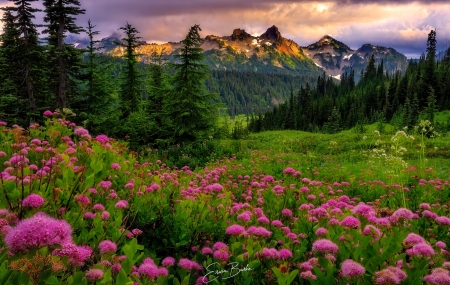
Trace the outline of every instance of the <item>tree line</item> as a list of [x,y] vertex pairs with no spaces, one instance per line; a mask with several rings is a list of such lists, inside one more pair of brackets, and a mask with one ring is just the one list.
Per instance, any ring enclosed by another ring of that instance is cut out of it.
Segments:
[[[202,40],[199,35],[200,25],[191,27],[174,62],[166,62],[162,54],[153,53],[150,58],[150,64],[143,67],[138,61],[137,49],[142,43],[139,36],[139,31],[128,22],[119,29],[124,35],[121,41],[116,43],[126,51],[122,59],[113,59],[102,52],[102,48],[95,38],[99,33],[90,20],[84,28],[75,23],[77,16],[86,12],[80,5],[79,0],[43,0],[43,11],[33,7],[35,0],[13,0],[11,6],[3,8],[3,32],[0,36],[0,119],[12,124],[27,126],[31,123],[43,121],[42,113],[45,109],[56,110],[66,116],[71,116],[71,120],[84,125],[94,133],[101,133],[120,138],[129,138],[130,147],[134,148],[152,143],[166,145],[201,139],[209,136],[214,128],[219,106],[217,94],[206,91],[204,82],[208,75],[208,66],[202,63],[204,56],[200,47]],[[66,35],[86,33],[89,39],[89,46],[84,49],[78,49],[73,45],[64,42]],[[39,12],[44,12],[43,25],[35,25],[35,15]],[[43,42],[39,35],[38,28],[42,28]]]
[[389,122],[398,127],[413,127],[420,118],[427,119],[433,122],[435,111],[450,109],[450,48],[446,51],[443,60],[436,60],[436,31],[432,30],[428,36],[426,54],[422,54],[418,61],[410,61],[405,73],[401,74],[398,72],[391,74],[386,73],[382,62],[376,66],[373,55],[361,75],[361,79],[356,85],[354,69],[341,75],[341,82],[337,83],[324,74],[318,77],[315,86],[308,84],[301,87],[296,94],[292,89],[289,100],[275,107],[271,110],[252,114],[249,119],[248,130],[252,132],[258,132],[266,130],[299,130],[315,132],[335,133],[341,130],[376,122],[384,123]]

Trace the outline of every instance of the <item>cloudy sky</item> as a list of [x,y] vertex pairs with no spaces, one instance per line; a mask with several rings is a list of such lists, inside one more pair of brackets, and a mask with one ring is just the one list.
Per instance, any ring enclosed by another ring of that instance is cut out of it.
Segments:
[[[195,24],[200,24],[203,36],[211,34],[220,36],[231,35],[234,28],[241,28],[253,35],[261,35],[269,26],[276,25],[284,37],[292,39],[301,45],[308,45],[328,34],[354,48],[358,48],[365,43],[392,47],[410,57],[418,57],[426,48],[427,35],[431,29],[437,29],[438,50],[443,50],[450,45],[450,0],[430,0],[416,1],[400,0],[392,1],[384,0],[376,1],[354,0],[314,1],[288,0],[80,0],[82,7],[87,10],[85,15],[78,16],[78,23],[84,26],[89,18],[96,25],[102,36],[109,36],[127,21],[138,29],[143,39],[149,42],[179,41],[183,39],[190,27]],[[0,0],[0,7],[9,1]],[[37,21],[41,20],[38,15]]]

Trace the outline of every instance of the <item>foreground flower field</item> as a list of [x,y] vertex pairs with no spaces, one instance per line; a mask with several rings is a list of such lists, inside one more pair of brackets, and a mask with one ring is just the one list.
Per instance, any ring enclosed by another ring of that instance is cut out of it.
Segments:
[[[139,155],[127,150],[125,144],[102,135],[91,137],[88,131],[47,111],[48,120],[45,126],[33,125],[27,130],[0,122],[1,138],[0,160],[2,164],[0,202],[0,284],[299,284],[450,284],[449,239],[450,214],[448,209],[449,187],[449,170],[410,165],[403,161],[401,143],[409,144],[412,137],[405,132],[394,135],[387,151],[380,148],[361,150],[366,166],[344,166],[331,154],[326,154],[319,160],[309,155],[292,156],[265,151],[253,151],[250,159],[223,158],[202,169],[167,167],[151,148]],[[429,139],[422,135],[423,147]]]

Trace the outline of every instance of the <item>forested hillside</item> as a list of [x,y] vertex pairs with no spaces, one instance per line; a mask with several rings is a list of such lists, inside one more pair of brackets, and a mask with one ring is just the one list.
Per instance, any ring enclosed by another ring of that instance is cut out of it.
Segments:
[[359,125],[376,122],[384,123],[389,122],[398,127],[411,127],[415,125],[420,117],[434,122],[434,113],[438,110],[446,110],[450,108],[450,50],[447,50],[446,54],[442,60],[436,62],[436,31],[431,31],[428,37],[426,56],[422,56],[418,62],[410,61],[405,74],[396,73],[392,74],[385,72],[383,63],[376,65],[373,55],[365,70],[359,83],[355,85],[355,75],[353,71],[343,74],[341,82],[337,84],[329,77],[321,75],[315,85],[305,85],[297,92],[291,95],[289,101],[279,105],[270,111],[253,115],[248,128],[252,131],[292,129],[333,133]]
[[298,90],[302,85],[311,84],[317,80],[313,77],[297,75],[297,76],[286,74],[270,74],[251,72],[225,71],[215,70],[211,70],[211,76],[206,79],[206,88],[211,92],[216,92],[220,94],[220,99],[225,105],[230,116],[241,114],[249,114],[259,112],[262,110],[268,110],[286,101],[289,97],[291,90]]

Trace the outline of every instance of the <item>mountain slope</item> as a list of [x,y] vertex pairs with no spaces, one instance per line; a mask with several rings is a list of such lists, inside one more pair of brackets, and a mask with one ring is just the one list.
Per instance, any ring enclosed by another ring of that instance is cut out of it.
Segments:
[[[227,71],[233,70],[238,71],[266,73],[275,73],[316,77],[324,71],[329,75],[339,79],[341,74],[354,69],[357,78],[364,69],[373,53],[377,64],[383,61],[385,70],[390,73],[397,71],[404,71],[408,63],[406,57],[394,49],[366,44],[355,51],[345,44],[329,36],[325,36],[315,43],[302,47],[293,41],[283,37],[276,26],[272,26],[259,36],[253,36],[241,29],[235,29],[230,36],[220,36],[210,35],[206,36],[201,46],[204,51],[206,63],[213,69]],[[137,51],[140,55],[140,62],[149,63],[151,53],[165,54],[170,61],[174,61],[174,56],[182,46],[180,42],[169,42],[161,45],[144,43]],[[113,56],[123,56],[125,50],[115,44],[121,40],[114,36],[102,39],[98,46],[105,46],[105,52]],[[67,40],[81,47],[85,46],[85,41],[72,38]]]
[[387,72],[392,73],[396,71],[405,71],[408,63],[406,56],[398,52],[394,49],[368,44],[364,44],[361,48],[354,50],[343,43],[329,36],[324,36],[317,42],[308,46],[303,48],[304,53],[318,65],[325,70],[327,74],[337,78],[344,72],[350,72],[351,68],[355,70],[355,75],[359,75],[365,68],[372,54],[374,55],[376,63],[377,64],[383,60],[384,68]]

